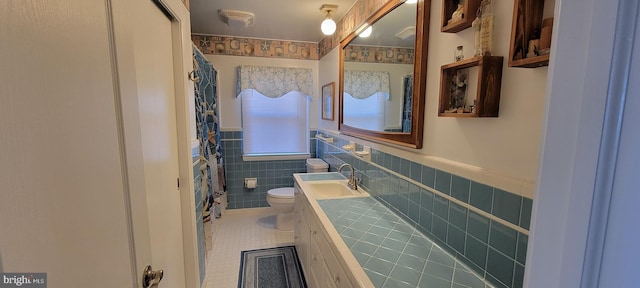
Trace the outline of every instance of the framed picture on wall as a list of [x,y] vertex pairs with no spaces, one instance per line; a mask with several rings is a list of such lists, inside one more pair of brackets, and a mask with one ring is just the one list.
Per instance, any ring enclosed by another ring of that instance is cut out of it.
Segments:
[[334,107],[335,82],[331,82],[331,83],[324,85],[321,92],[322,98],[322,119],[327,120],[334,120],[334,111],[333,107]]

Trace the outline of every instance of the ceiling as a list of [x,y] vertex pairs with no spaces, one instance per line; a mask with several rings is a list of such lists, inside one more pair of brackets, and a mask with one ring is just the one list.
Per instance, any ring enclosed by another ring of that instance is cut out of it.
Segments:
[[[320,9],[321,4],[331,4],[338,5],[338,9],[331,17],[337,22],[352,6],[357,0],[235,0],[190,0],[190,6],[192,33],[197,34],[231,36],[280,40],[308,41],[317,43],[324,37],[320,29],[320,24],[323,20],[324,16]],[[218,9],[238,10],[255,13],[254,25],[248,28],[236,27],[230,27],[221,20],[218,15]]]

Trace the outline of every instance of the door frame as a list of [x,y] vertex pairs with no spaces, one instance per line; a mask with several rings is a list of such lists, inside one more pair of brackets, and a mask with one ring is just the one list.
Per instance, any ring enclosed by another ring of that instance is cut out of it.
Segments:
[[[141,287],[140,279],[145,266],[151,263],[150,241],[147,210],[139,116],[139,104],[137,100],[137,93],[134,50],[136,5],[129,0],[105,0],[110,13],[107,24],[111,33],[112,57],[112,64],[114,72],[117,108],[120,118],[121,155],[122,153],[125,188],[125,198],[129,231],[129,238],[133,283],[134,287]],[[191,155],[192,136],[190,132],[195,126],[195,119],[190,119],[190,105],[194,100],[193,84],[188,80],[187,73],[193,69],[192,64],[190,14],[184,3],[179,0],[152,0],[164,8],[172,19],[171,23],[175,85],[177,142],[180,185],[179,189],[182,227],[185,283],[185,287],[200,287],[200,275],[198,267],[198,254],[192,154]],[[162,269],[160,266],[153,269]]]

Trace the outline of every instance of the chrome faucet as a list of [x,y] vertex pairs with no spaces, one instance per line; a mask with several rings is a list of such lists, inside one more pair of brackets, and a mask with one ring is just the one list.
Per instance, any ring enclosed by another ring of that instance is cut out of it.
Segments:
[[347,163],[343,164],[338,168],[338,173],[341,173],[341,170],[345,167],[349,167],[351,170],[351,174],[347,183],[347,185],[350,189],[355,190],[357,190],[357,180],[355,176],[355,171],[352,165]]

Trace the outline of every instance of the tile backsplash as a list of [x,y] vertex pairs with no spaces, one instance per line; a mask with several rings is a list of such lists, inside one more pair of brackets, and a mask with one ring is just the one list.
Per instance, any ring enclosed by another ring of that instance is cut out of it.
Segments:
[[[391,209],[411,225],[432,239],[435,243],[448,251],[495,286],[513,288],[522,287],[532,204],[532,199],[518,195],[407,159],[373,149],[371,151],[371,161],[365,161],[340,147],[349,144],[348,140],[333,136],[335,142],[329,143],[315,138],[316,131],[310,131],[310,141],[311,157],[320,158],[330,164],[330,171],[336,171],[341,164],[348,163],[355,167],[361,186],[384,205]],[[266,194],[269,189],[293,186],[293,173],[306,172],[305,160],[260,161],[242,161],[242,131],[222,131],[222,138],[228,198],[228,209],[267,207]],[[244,188],[244,178],[258,177],[258,187],[254,189]],[[362,150],[362,145],[356,143],[357,150]]]
[[[316,155],[330,164],[330,171],[336,171],[341,164],[346,163],[353,165],[363,187],[382,203],[441,246],[497,287],[522,287],[532,200],[503,190],[480,183],[397,156],[373,149],[370,163],[341,148],[350,142],[334,135],[334,143],[328,143],[318,140]],[[358,143],[357,151],[363,149]]]
[[[293,187],[293,174],[306,172],[306,160],[281,160],[259,161],[243,161],[242,156],[242,151],[243,143],[241,131],[221,131],[221,138],[224,158],[225,160],[226,185],[228,205],[226,209],[267,207],[269,206],[266,200],[267,191],[274,188],[283,187]],[[258,186],[254,189],[248,189],[244,187],[244,178],[257,178]],[[314,137],[317,131],[310,131],[310,147],[311,157],[315,157],[316,145],[316,141]]]

